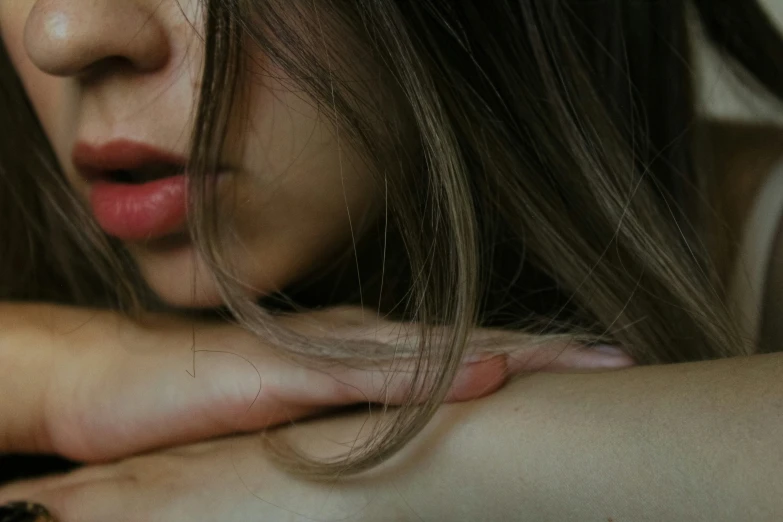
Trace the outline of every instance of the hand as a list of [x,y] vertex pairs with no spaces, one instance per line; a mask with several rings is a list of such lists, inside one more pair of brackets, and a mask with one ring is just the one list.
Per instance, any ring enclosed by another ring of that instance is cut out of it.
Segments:
[[[334,365],[326,369],[307,368],[279,356],[277,352],[238,327],[220,323],[201,323],[169,316],[150,316],[138,323],[111,312],[38,305],[0,307],[0,452],[50,452],[82,463],[107,461],[157,448],[180,445],[222,435],[252,431],[320,413],[331,407],[364,402],[399,404],[408,388],[411,362],[368,365],[362,368]],[[565,371],[628,366],[634,363],[628,356],[611,356],[576,345],[530,345],[524,337],[510,333],[480,331],[475,337],[500,337],[509,354],[463,365],[447,400],[466,400],[491,393],[502,385],[509,372],[536,371]],[[388,343],[392,355],[401,330],[416,331],[413,326],[384,321],[355,309],[338,309],[277,319],[292,329],[309,334],[328,332],[349,339],[375,338]]]
[[238,436],[128,459],[115,464],[90,466],[64,475],[29,481],[0,488],[0,505],[25,499],[45,506],[57,522],[103,522],[109,520],[140,522],[159,520],[174,522],[220,521],[225,522],[254,522],[334,520],[355,521],[402,520],[398,515],[389,518],[379,511],[378,499],[363,499],[355,495],[336,492],[333,484],[310,483],[287,476],[269,461],[258,436]]
[[[260,435],[245,435],[204,442],[130,458],[116,463],[92,465],[67,474],[15,483],[0,488],[0,506],[12,502],[36,503],[47,507],[57,522],[95,522],[109,520],[144,522],[155,520],[178,521],[269,522],[306,522],[334,520],[374,522],[420,520],[402,496],[402,485],[416,478],[420,490],[423,483],[432,483],[432,477],[413,466],[399,465],[412,459],[420,460],[422,452],[432,455],[445,435],[442,431],[454,421],[440,418],[392,460],[369,472],[355,478],[318,482],[295,477],[283,471],[272,461]],[[359,413],[316,420],[282,428],[273,434],[316,458],[333,458],[344,453],[348,447],[370,434],[378,423],[385,421],[389,413],[378,411],[372,414]]]

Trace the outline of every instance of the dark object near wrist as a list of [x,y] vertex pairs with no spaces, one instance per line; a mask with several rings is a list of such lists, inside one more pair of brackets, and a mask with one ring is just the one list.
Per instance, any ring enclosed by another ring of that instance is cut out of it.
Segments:
[[0,522],[56,522],[54,518],[45,507],[39,504],[28,502],[15,502],[0,507]]
[[40,477],[51,474],[67,472],[77,468],[77,464],[60,458],[49,456],[25,456],[10,455],[6,456],[0,456],[0,485],[9,482]]

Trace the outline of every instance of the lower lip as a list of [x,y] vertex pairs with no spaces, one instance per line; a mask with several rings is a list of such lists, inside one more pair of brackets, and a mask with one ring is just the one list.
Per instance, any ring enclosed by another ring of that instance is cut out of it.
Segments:
[[90,203],[94,215],[100,227],[108,234],[124,241],[137,242],[162,238],[183,231],[187,222],[187,180],[184,174],[139,184],[125,184],[101,180],[91,184]]

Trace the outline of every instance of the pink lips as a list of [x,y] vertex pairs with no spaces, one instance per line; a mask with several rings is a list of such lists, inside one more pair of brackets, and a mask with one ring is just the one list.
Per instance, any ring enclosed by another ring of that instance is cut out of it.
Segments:
[[187,195],[185,175],[178,175],[137,185],[114,183],[101,180],[92,185],[90,196],[90,204],[97,222],[106,233],[125,241],[140,241],[165,237],[183,229],[186,223],[186,201]]
[[[162,151],[146,144],[125,140],[115,140],[98,146],[78,143],[73,150],[72,159],[75,166],[90,183],[89,202],[97,222],[106,233],[124,241],[134,242],[162,238],[184,230],[187,220],[187,181],[184,171],[186,162],[185,158]],[[125,183],[113,180],[110,175],[114,171],[128,171],[161,164],[181,167],[182,173],[142,183]]]

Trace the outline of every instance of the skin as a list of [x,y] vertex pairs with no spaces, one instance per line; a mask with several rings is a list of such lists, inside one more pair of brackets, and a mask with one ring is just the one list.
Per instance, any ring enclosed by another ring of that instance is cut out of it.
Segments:
[[[112,463],[91,465],[73,473],[0,487],[0,502],[27,499],[43,503],[63,522],[98,522],[104,520],[224,520],[230,522],[340,520],[352,521],[489,520],[637,521],[678,520],[710,521],[779,520],[783,510],[783,450],[780,443],[783,355],[771,354],[706,362],[633,368],[619,371],[576,375],[540,373],[522,378],[483,400],[442,407],[424,433],[387,464],[357,479],[323,483],[307,481],[281,471],[258,436],[231,437],[133,456]],[[312,455],[325,458],[337,456],[366,434],[385,416],[377,412],[322,419],[285,428],[276,434]],[[243,406],[219,395],[205,398],[228,409]],[[36,408],[27,408],[21,414],[30,417]],[[155,387],[155,375],[145,384]],[[13,435],[0,440],[23,440]],[[111,390],[103,396],[111,402]]]
[[[443,408],[425,434],[390,463],[359,481],[319,485],[282,473],[256,437],[233,437],[167,450],[153,450],[233,432],[252,394],[236,388],[238,370],[219,366],[187,394],[185,384],[172,383],[170,371],[151,372],[165,361],[178,371],[190,368],[187,347],[192,325],[168,325],[161,335],[159,322],[141,327],[99,314],[35,307],[3,311],[12,328],[4,328],[0,382],[11,389],[0,398],[1,450],[52,451],[90,462],[121,459],[109,464],[94,464],[74,473],[0,488],[0,502],[23,498],[46,503],[63,522],[101,520],[297,520],[328,519],[357,520],[711,520],[772,519],[783,511],[780,433],[781,357],[777,355],[579,375],[539,374],[522,379],[485,400]],[[110,94],[88,98],[96,85],[120,85],[121,76],[86,84],[75,66],[69,73],[41,69],[55,66],[26,57],[27,25],[45,24],[46,10],[76,13],[77,0],[24,1],[0,3],[0,28],[59,156],[70,124],[60,108],[74,102],[85,113]],[[287,428],[279,433],[316,455],[330,456],[358,438],[379,415],[360,414],[319,420]],[[209,282],[199,279],[199,302],[166,290],[169,279],[155,280],[170,264],[192,275],[198,266],[174,253],[140,245],[152,258],[134,252],[154,287],[173,304],[210,305]],[[143,81],[153,81],[165,60],[154,53],[136,61],[141,69],[153,71],[135,78],[149,105],[155,102]],[[104,0],[104,13],[120,8],[133,21],[132,8],[166,3]],[[286,384],[296,375],[307,383],[316,377],[284,364],[270,374]],[[133,341],[134,350],[104,350],[108,332]],[[374,388],[366,372],[338,379],[366,385],[362,392],[372,397],[386,390]],[[176,390],[183,399],[162,410],[157,390]],[[116,428],[142,397],[138,421]],[[296,245],[269,251],[270,258],[285,260]],[[248,351],[265,369],[273,359],[254,348]],[[121,127],[144,109],[138,105],[113,124]],[[98,394],[108,409],[77,401]],[[227,341],[225,329],[212,333],[215,349]],[[344,227],[334,222],[334,242],[347,240]],[[109,39],[124,26],[88,24],[103,27]],[[287,398],[295,404],[303,391],[294,387]],[[267,422],[260,416],[245,427],[252,430]],[[41,352],[19,349],[32,343],[48,349]],[[253,288],[260,289],[270,280],[259,277]],[[155,39],[155,18],[145,30]],[[150,430],[164,419],[169,424],[164,430]],[[41,332],[41,315],[53,329]],[[276,284],[283,284],[289,276],[284,268]],[[226,418],[208,417],[215,412],[229,412]],[[33,374],[60,378],[26,379]],[[126,444],[145,436],[140,446]],[[63,405],[72,408],[70,415],[62,415]],[[48,85],[57,94],[44,97]],[[239,231],[246,221],[236,216]],[[69,343],[65,331],[78,340]],[[525,359],[513,356],[506,364]]]
[[[196,97],[204,53],[196,29],[199,25],[199,3],[195,0],[138,0],[118,2],[110,0],[22,0],[0,3],[0,33],[68,180],[81,198],[88,198],[88,187],[71,162],[71,152],[76,141],[98,144],[120,137],[149,143],[186,156],[192,104]],[[238,275],[250,295],[258,297],[282,289],[351,244],[352,234],[374,218],[373,210],[382,204],[368,169],[345,143],[338,143],[339,131],[323,119],[309,99],[287,87],[285,74],[271,67],[267,75],[253,75],[242,116],[234,119],[223,161],[231,172],[220,184],[221,241],[227,242],[225,253],[236,265]],[[139,242],[127,246],[149,284],[165,303],[180,307],[217,306],[221,301],[211,277],[187,240],[173,241]],[[264,57],[258,53],[250,58],[257,63],[264,63]]]
[[[160,315],[133,320],[111,312],[47,306],[8,304],[0,312],[0,382],[4,383],[0,401],[0,452],[52,453],[85,463],[100,463],[159,448],[177,446],[221,435],[248,432],[318,414],[336,406],[366,402],[398,404],[406,399],[412,362],[393,357],[399,337],[415,339],[414,326],[389,323],[357,310],[337,310],[276,319],[298,333],[370,339],[389,344],[389,364],[309,369],[277,355],[274,350],[235,326]],[[199,21],[196,1],[33,0],[0,3],[0,34],[68,180],[77,194],[86,199],[89,189],[71,164],[71,151],[77,139],[96,144],[115,138],[137,139],[184,155],[202,58],[196,31]],[[235,261],[249,294],[258,297],[287,286],[351,243],[353,231],[372,221],[378,198],[369,172],[300,93],[287,89],[282,71],[272,71],[249,87],[245,118],[233,121],[224,163],[233,169],[220,185],[220,213],[230,233],[228,255]],[[522,337],[506,334],[497,341],[516,352],[465,363],[445,400],[467,400],[498,390],[510,373],[524,371],[592,371],[634,364],[627,356],[601,354],[579,346],[525,345]],[[150,285],[166,303],[176,307],[208,307],[221,302],[212,282],[187,240],[126,244]],[[137,511],[121,509],[125,516],[138,515]]]
[[[392,341],[402,336],[416,343],[416,326],[368,318],[359,308],[342,308],[278,318],[287,327],[302,334],[373,340],[389,345],[387,359],[348,365],[332,364],[324,368],[294,363],[241,329],[218,323],[198,323],[179,317],[155,315],[139,322],[112,312],[34,304],[25,306],[6,304],[0,308],[0,453],[54,453],[79,462],[103,462],[166,446],[176,446],[214,436],[253,431],[321,413],[336,406],[365,403],[401,404],[409,389],[414,361],[394,356],[398,346]],[[606,356],[572,345],[530,343],[527,334],[488,330],[476,335],[513,349],[509,354],[494,354],[467,361],[457,375],[446,401],[467,400],[496,391],[511,373],[530,371],[574,372],[626,367],[633,362],[626,356]],[[194,340],[199,348],[191,352]]]

